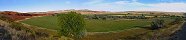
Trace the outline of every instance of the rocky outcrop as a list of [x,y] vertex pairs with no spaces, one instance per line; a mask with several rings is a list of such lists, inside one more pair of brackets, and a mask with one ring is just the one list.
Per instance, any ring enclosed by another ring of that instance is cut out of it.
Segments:
[[15,20],[20,20],[34,16],[40,16],[51,15],[53,14],[49,14],[45,13],[47,14],[43,14],[37,13],[39,14],[27,13],[23,13],[10,11],[2,11],[4,12],[0,12],[1,15],[5,15],[9,17],[10,19]]

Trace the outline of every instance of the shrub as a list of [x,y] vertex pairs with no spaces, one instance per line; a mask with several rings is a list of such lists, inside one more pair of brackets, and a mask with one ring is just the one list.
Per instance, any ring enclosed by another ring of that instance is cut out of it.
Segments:
[[33,31],[28,28],[24,27],[23,24],[15,22],[11,22],[11,23],[10,27],[15,29],[19,31],[21,30],[25,30],[24,31],[33,33]]
[[85,34],[85,30],[84,26],[85,24],[83,16],[81,14],[74,12],[68,12],[65,14],[60,14],[56,15],[58,16],[58,23],[59,21],[58,26],[62,27],[61,28],[59,31],[62,36],[64,36],[72,38],[76,40],[81,39]]
[[186,13],[183,13],[183,18],[186,18]]
[[140,14],[142,15],[137,17],[140,19],[146,19],[145,15],[143,14]]
[[12,22],[12,19],[6,15],[0,14],[0,20],[7,21],[8,22]]
[[182,20],[183,22],[183,18],[179,17],[175,17],[173,21],[172,23],[171,21],[172,26],[173,24],[177,24],[181,22]]
[[99,16],[95,14],[94,14],[92,18],[93,19],[99,19]]
[[154,19],[151,24],[151,27],[154,31],[154,29],[158,29],[165,26],[164,24],[164,20],[158,19]]

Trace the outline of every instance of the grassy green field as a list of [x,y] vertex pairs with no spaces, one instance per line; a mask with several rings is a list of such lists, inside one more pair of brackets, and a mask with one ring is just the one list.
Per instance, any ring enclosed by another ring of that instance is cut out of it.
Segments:
[[[142,27],[147,25],[151,25],[150,24],[152,20],[144,19],[140,19],[136,20],[86,20],[86,26],[85,26],[87,31],[90,32],[101,32],[114,31],[128,29],[138,27]],[[55,16],[44,16],[46,17],[42,17],[34,18],[23,21],[22,22],[27,24],[36,26],[50,29],[58,30],[60,27],[57,26],[57,17]]]

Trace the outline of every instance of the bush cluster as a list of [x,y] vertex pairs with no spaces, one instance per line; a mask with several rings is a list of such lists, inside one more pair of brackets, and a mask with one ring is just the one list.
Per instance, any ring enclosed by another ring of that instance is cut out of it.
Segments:
[[164,20],[160,19],[154,19],[151,24],[151,27],[154,31],[154,29],[158,29],[164,27],[165,25],[165,24]]

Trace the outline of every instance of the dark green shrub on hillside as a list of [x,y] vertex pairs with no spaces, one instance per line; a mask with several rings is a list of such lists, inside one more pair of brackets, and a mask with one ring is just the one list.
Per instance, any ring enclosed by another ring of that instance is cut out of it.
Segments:
[[184,21],[183,20],[183,18],[179,17],[177,17],[173,20],[176,22]]
[[186,13],[183,13],[183,18],[186,18]]
[[143,14],[142,13],[139,17],[138,15],[138,19],[146,19],[145,15]]
[[158,19],[154,19],[151,24],[151,27],[154,31],[154,29],[158,29],[165,26],[164,22],[165,24],[164,20]]
[[175,17],[174,19],[170,24],[172,25],[180,23],[182,20],[183,22],[183,18],[181,17]]
[[22,25],[18,23],[11,23],[10,27],[16,29],[17,30],[21,30],[22,29]]
[[11,22],[10,21],[12,22],[11,18],[6,15],[0,14],[0,20]]
[[95,14],[94,14],[92,18],[93,19],[99,19],[99,16]]
[[69,12],[64,14],[60,14],[56,15],[58,16],[58,26],[62,27],[61,28],[59,31],[62,36],[64,36],[72,38],[76,40],[81,39],[85,34],[85,30],[84,26],[85,26],[84,18],[81,14],[74,12]]

